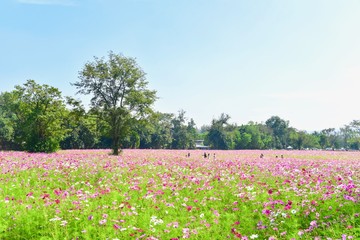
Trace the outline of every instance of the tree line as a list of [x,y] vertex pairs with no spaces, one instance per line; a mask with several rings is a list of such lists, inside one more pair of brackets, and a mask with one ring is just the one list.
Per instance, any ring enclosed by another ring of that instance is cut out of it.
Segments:
[[213,120],[210,126],[202,127],[205,143],[213,148],[220,149],[296,149],[300,150],[305,149],[349,150],[359,150],[360,146],[360,121],[356,119],[338,130],[334,128],[330,128],[319,131],[315,131],[311,133],[291,127],[288,121],[282,119],[278,116],[272,116],[263,123],[250,122],[246,124],[239,126],[235,124],[231,124],[227,121],[230,119],[229,115],[223,114],[218,118]]
[[52,152],[62,149],[86,149],[111,148],[114,155],[118,155],[120,150],[124,148],[183,149],[196,149],[196,140],[204,140],[204,144],[214,149],[283,149],[287,148],[302,149],[350,149],[359,150],[360,144],[360,120],[355,120],[338,130],[332,128],[310,133],[289,126],[289,122],[274,115],[263,123],[250,122],[240,126],[229,123],[230,116],[224,113],[207,125],[198,129],[193,119],[187,119],[185,111],[181,110],[176,114],[158,112],[153,109],[153,104],[156,100],[156,91],[148,89],[148,84],[144,72],[132,58],[110,52],[106,58],[99,58],[95,57],[93,61],[86,63],[79,73],[79,80],[71,84],[77,88],[79,94],[89,94],[92,98],[87,111],[81,101],[71,97],[63,96],[59,89],[45,84],[41,85],[34,80],[28,80],[22,85],[15,86],[14,90],[0,93],[0,150],[23,150],[31,152]]

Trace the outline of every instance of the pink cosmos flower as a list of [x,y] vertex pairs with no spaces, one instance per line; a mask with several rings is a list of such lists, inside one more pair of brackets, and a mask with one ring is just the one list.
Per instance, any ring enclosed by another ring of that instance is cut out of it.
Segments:
[[173,228],[178,228],[179,227],[179,223],[178,222],[174,222],[173,224]]
[[183,238],[190,238],[190,229],[188,228],[183,228],[182,233],[183,231]]
[[271,214],[271,210],[267,209],[265,209],[261,212],[264,214],[268,216]]
[[257,224],[257,229],[266,229],[267,227],[265,224],[264,226],[262,221],[259,221]]
[[139,186],[135,185],[133,186],[131,186],[130,189],[135,190],[141,190],[141,188]]
[[33,196],[33,192],[30,192],[25,195],[28,197],[29,197]]
[[238,232],[237,231],[235,228],[232,228],[231,231],[231,233],[233,233],[235,237],[240,239],[241,237],[242,239],[242,235]]
[[286,205],[284,208],[284,210],[287,210],[291,209],[292,206],[290,205]]
[[344,199],[347,200],[354,202],[356,202],[355,198],[353,197],[348,195],[344,195]]
[[55,195],[57,195],[57,196],[61,195],[61,190],[57,189],[54,190]]
[[41,194],[41,198],[44,199],[49,198],[51,196],[49,194],[45,193],[42,195]]
[[62,197],[65,198],[69,196],[70,195],[69,192],[65,191],[62,193]]
[[310,226],[312,227],[316,227],[317,225],[317,224],[316,220],[314,220],[310,222]]

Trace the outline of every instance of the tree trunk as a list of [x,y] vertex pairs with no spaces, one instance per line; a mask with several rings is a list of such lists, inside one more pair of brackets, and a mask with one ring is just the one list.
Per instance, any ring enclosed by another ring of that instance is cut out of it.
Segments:
[[113,155],[118,156],[119,154],[119,148],[114,146],[113,149]]
[[119,150],[120,144],[119,137],[117,136],[113,136],[113,144],[112,148],[113,152],[112,154],[117,156],[118,154],[119,156]]
[[116,113],[116,109],[113,109],[111,113],[111,120],[112,144],[112,154],[117,156],[118,154],[119,156],[119,144],[118,127],[118,117]]

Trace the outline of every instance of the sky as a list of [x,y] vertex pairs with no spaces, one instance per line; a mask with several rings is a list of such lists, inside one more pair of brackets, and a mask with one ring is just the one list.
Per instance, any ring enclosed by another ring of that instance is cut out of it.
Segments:
[[290,1],[286,0],[0,0],[0,92],[13,90],[15,85],[22,85],[30,78],[41,84],[46,84],[59,88],[65,96],[73,96],[88,104],[89,96],[76,95],[76,88],[70,84],[78,81],[78,73],[86,62],[93,61],[95,57],[106,57],[109,51],[134,58],[145,72],[150,89],[156,90],[158,98],[154,106],[155,110],[174,114],[183,108],[188,119],[193,118],[198,127],[209,124],[223,112],[231,116],[230,122],[240,125],[250,121],[263,122],[275,115],[289,121],[291,126],[301,130],[313,131],[332,127],[339,128],[360,117],[360,0],[314,0]]

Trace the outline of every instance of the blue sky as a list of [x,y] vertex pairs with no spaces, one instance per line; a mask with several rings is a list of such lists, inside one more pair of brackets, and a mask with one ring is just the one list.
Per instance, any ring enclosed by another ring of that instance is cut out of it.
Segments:
[[[252,121],[263,122],[275,114],[290,121],[290,125],[302,130],[312,131],[332,127],[338,128],[360,117],[359,103],[360,97],[360,0],[339,1],[335,0],[314,1],[310,0],[293,1],[283,0],[104,0],[0,0],[0,91],[11,91],[15,85],[23,84],[27,79],[33,79],[42,84],[48,84],[58,88],[66,95],[75,96],[76,89],[69,84],[78,80],[78,73],[86,62],[93,60],[93,56],[106,56],[109,50],[135,58],[146,73],[150,88],[157,90],[159,99],[154,106],[157,111],[175,113],[184,108],[187,118],[193,118],[199,127],[204,124],[208,124],[222,113],[231,115],[231,121],[240,125]],[[77,95],[86,102],[89,98]]]

